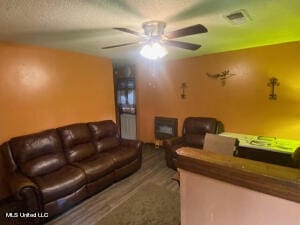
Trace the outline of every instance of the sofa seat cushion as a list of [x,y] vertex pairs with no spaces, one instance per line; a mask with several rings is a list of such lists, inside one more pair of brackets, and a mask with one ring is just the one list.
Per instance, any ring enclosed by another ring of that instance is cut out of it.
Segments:
[[108,154],[98,154],[79,162],[73,163],[73,165],[83,170],[86,175],[87,181],[90,182],[94,181],[108,174],[114,170],[116,166],[114,161],[112,157]]
[[102,154],[107,154],[111,155],[116,164],[116,167],[119,168],[131,162],[136,159],[139,155],[139,153],[137,149],[133,147],[129,147],[119,146],[119,147],[111,149],[104,153],[99,153]]
[[38,176],[33,178],[34,182],[39,186],[42,196],[44,204],[51,201],[56,200],[69,194],[72,193],[82,187],[85,183],[85,176],[84,172],[80,169],[70,165],[66,165],[58,170],[48,174],[42,176]]

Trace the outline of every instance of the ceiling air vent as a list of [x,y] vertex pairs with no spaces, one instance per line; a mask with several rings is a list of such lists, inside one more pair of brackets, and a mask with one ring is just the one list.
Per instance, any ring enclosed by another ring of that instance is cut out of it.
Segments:
[[245,10],[240,10],[233,12],[224,16],[231,24],[236,25],[240,25],[245,23],[249,21],[250,21],[250,17],[249,16]]

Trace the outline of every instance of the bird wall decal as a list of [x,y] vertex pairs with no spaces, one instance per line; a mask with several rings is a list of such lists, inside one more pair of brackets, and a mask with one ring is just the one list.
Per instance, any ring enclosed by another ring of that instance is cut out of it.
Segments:
[[229,73],[231,72],[229,70],[226,70],[222,71],[223,72],[217,74],[213,74],[207,73],[207,76],[211,78],[218,79],[218,77],[221,81],[223,86],[224,86],[226,82],[225,80],[230,77],[236,75],[236,74]]

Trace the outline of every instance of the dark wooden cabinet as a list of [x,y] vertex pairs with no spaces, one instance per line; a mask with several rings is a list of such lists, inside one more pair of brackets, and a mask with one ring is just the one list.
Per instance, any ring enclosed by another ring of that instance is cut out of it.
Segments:
[[135,70],[133,65],[127,65],[119,67],[114,67],[114,87],[115,91],[116,121],[119,126],[120,130],[121,136],[126,139],[136,139],[136,89],[135,74]]
[[135,79],[133,78],[119,78],[117,82],[117,88],[116,92],[117,98],[117,102],[119,113],[126,113],[135,114],[136,105],[135,96]]

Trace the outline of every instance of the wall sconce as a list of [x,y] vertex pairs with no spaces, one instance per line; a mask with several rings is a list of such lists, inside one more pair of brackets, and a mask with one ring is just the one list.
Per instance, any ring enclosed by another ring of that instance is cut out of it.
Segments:
[[186,96],[185,91],[187,87],[186,83],[184,82],[182,83],[180,88],[182,89],[181,97],[182,99],[186,99]]
[[226,83],[226,79],[230,77],[235,75],[236,74],[231,74],[229,70],[225,70],[220,73],[218,74],[211,74],[207,73],[207,76],[215,79],[220,79],[223,87]]
[[271,100],[275,100],[277,99],[277,95],[275,93],[275,86],[279,86],[280,84],[278,81],[278,79],[274,77],[273,77],[269,79],[269,81],[267,85],[270,87],[271,87],[271,92],[269,96],[270,101]]

